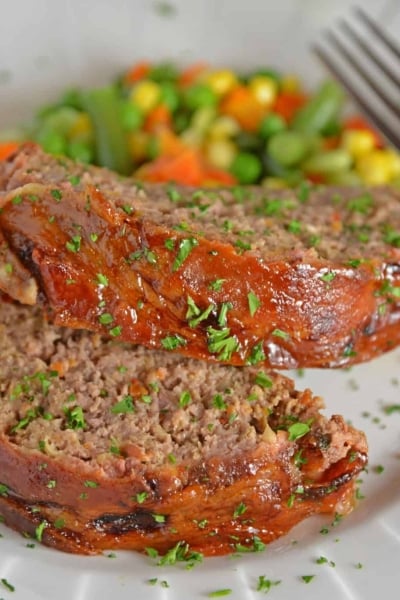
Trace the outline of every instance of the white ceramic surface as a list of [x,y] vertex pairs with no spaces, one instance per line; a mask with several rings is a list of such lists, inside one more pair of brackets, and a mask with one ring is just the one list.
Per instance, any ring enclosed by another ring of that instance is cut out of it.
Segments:
[[[87,558],[65,555],[37,545],[28,549],[27,540],[1,526],[0,577],[16,588],[12,592],[0,581],[0,600],[200,600],[215,590],[231,588],[232,593],[225,597],[235,600],[256,600],[264,596],[256,590],[259,575],[281,583],[270,588],[268,596],[275,599],[369,600],[398,598],[400,573],[400,411],[387,416],[385,406],[400,403],[400,350],[349,371],[310,371],[297,380],[300,387],[308,386],[326,398],[327,413],[343,413],[357,426],[367,431],[370,447],[370,466],[361,483],[363,498],[354,513],[333,528],[329,520],[311,519],[262,553],[233,558],[208,559],[189,572],[181,566],[163,568],[155,566],[150,559],[132,553],[120,553],[114,559],[106,556]],[[322,70],[309,52],[309,41],[336,16],[347,13],[351,4],[348,0],[282,0],[278,2],[266,0],[171,0],[169,14],[163,14],[166,3],[149,0],[80,1],[36,0],[0,0],[0,128],[30,117],[34,108],[55,97],[59,91],[72,84],[101,84],[138,58],[169,59],[185,64],[202,57],[215,65],[233,65],[239,68],[268,64],[299,73],[312,84],[321,76]],[[397,36],[400,32],[400,4],[398,0],[365,0],[361,3]],[[315,575],[310,583],[304,583],[302,575]],[[315,561],[322,555],[329,563],[319,564]],[[324,526],[328,526],[329,534],[319,533]],[[158,578],[155,586],[148,583],[152,578]],[[385,468],[381,474],[375,468],[381,465]]]

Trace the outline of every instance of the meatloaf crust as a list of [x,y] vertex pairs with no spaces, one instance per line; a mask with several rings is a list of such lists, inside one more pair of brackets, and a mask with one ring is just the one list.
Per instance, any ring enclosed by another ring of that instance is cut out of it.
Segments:
[[149,547],[163,553],[176,546],[190,558],[195,551],[209,555],[256,549],[287,532],[298,522],[314,513],[346,513],[353,508],[355,479],[368,460],[365,436],[337,416],[326,418],[318,411],[324,404],[308,390],[296,392],[293,381],[277,373],[253,366],[240,368],[187,359],[171,353],[152,351],[101,337],[96,333],[57,327],[44,320],[40,309],[4,302],[0,303],[0,512],[8,525],[49,545],[65,551],[88,554],[112,548],[143,550]]
[[28,305],[39,302],[50,310],[57,324],[96,331],[155,349],[167,349],[187,356],[237,365],[260,364],[275,368],[343,366],[373,358],[400,343],[400,194],[393,188],[362,189],[302,188],[296,191],[235,188],[229,191],[179,189],[173,186],[142,188],[129,179],[124,179],[105,170],[47,156],[36,146],[24,145],[0,170],[0,288]]

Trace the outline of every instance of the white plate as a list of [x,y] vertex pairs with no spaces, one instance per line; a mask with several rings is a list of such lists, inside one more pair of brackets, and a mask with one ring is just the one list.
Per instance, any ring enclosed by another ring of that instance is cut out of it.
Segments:
[[[363,474],[360,489],[363,496],[354,512],[333,526],[334,519],[312,518],[298,526],[284,538],[270,545],[264,552],[234,557],[206,559],[192,570],[185,570],[185,564],[160,568],[148,557],[128,552],[119,553],[115,556],[81,557],[64,554],[36,544],[34,548],[27,547],[28,540],[2,526],[1,531],[4,537],[0,540],[0,579],[5,578],[16,590],[12,593],[0,584],[0,598],[15,600],[111,600],[202,600],[215,590],[231,589],[232,593],[225,597],[234,600],[259,600],[264,595],[256,590],[259,576],[282,582],[270,589],[269,596],[275,599],[374,600],[380,597],[393,598],[399,582],[400,546],[400,411],[387,415],[384,407],[400,403],[400,349],[372,362],[344,371],[308,371],[298,379],[298,387],[311,387],[314,392],[325,396],[328,415],[337,412],[346,415],[354,425],[367,433],[370,447],[370,462],[367,473]],[[315,575],[308,584],[301,579],[303,575]],[[320,564],[315,561],[324,556],[329,562]],[[149,581],[155,578],[157,582],[152,586]]]
[[[397,597],[400,559],[400,411],[389,416],[384,413],[384,406],[400,403],[400,350],[368,364],[346,371],[309,371],[297,382],[300,387],[309,387],[326,398],[327,413],[339,412],[366,431],[370,446],[370,466],[361,487],[364,497],[354,513],[333,528],[330,520],[312,519],[300,525],[285,538],[269,546],[265,552],[234,558],[208,559],[189,572],[181,565],[167,568],[156,567],[149,558],[131,553],[119,553],[114,559],[106,556],[89,558],[66,555],[41,546],[27,547],[27,540],[0,525],[0,578],[16,588],[13,593],[0,581],[0,600],[202,600],[215,590],[231,589],[232,593],[226,597],[233,600],[256,600],[264,596],[256,590],[259,576],[282,582],[270,588],[269,597],[276,599],[372,600]],[[172,59],[184,64],[203,58],[212,64],[231,65],[244,69],[254,66],[269,65],[298,73],[313,84],[323,73],[309,53],[309,42],[322,27],[350,8],[353,0],[245,0],[112,0],[93,0],[62,2],[55,0],[0,0],[3,16],[0,22],[0,128],[32,115],[32,109],[53,98],[69,84],[102,84],[137,58]],[[400,9],[398,0],[363,0],[362,4],[397,36],[400,30]],[[162,16],[162,4],[173,6],[172,14]],[[315,575],[309,584],[302,580],[303,575]],[[316,562],[321,555],[329,561],[321,565]],[[379,475],[375,469],[381,465],[385,468]],[[155,578],[157,582],[151,586],[148,581]],[[319,533],[326,527],[328,534]]]

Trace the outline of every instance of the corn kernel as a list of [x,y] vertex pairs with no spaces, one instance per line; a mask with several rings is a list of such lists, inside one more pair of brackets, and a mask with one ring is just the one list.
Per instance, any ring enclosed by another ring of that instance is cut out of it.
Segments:
[[235,136],[240,131],[240,127],[237,121],[231,117],[226,115],[222,115],[216,119],[210,126],[208,130],[208,137],[217,139]]
[[180,136],[181,140],[186,144],[194,148],[198,147],[202,144],[204,136],[204,132],[193,128],[189,126]]
[[267,107],[271,106],[274,102],[276,98],[278,90],[278,86],[276,80],[269,77],[260,75],[252,78],[249,83],[249,87],[251,91],[254,96],[262,105]]
[[238,81],[236,75],[232,71],[224,69],[225,70],[220,70],[209,73],[205,79],[205,81],[210,87],[218,96],[222,96],[226,94],[237,85]]
[[197,109],[193,114],[190,125],[190,127],[194,129],[200,133],[204,133],[208,128],[214,119],[216,115],[216,111],[214,107],[206,106]]
[[394,178],[400,177],[400,153],[392,149],[387,149],[384,151],[386,155],[390,165],[391,179],[396,179]]
[[370,130],[347,130],[342,133],[341,146],[355,159],[363,155],[368,153],[376,147],[376,139]]
[[280,86],[282,91],[285,92],[291,93],[293,92],[297,92],[301,90],[301,87],[299,78],[295,75],[291,74],[287,74],[282,77],[280,81]]
[[372,151],[359,157],[356,163],[356,169],[365,184],[373,185],[384,184],[390,181],[392,173],[392,159],[387,156],[387,152],[383,150],[372,150]]
[[150,139],[149,134],[141,130],[131,132],[128,136],[128,142],[130,153],[132,157],[135,162],[140,162],[147,158],[147,154]]
[[261,186],[274,189],[281,189],[289,187],[286,181],[280,178],[267,176],[269,177],[265,177],[261,182]]
[[93,128],[91,120],[88,114],[81,112],[77,117],[69,132],[69,137],[73,138],[76,137],[91,137],[93,132]]
[[136,84],[132,90],[130,97],[131,99],[142,111],[145,114],[149,113],[157,104],[159,100],[161,92],[160,86],[156,83],[152,81],[148,80],[144,80]]
[[237,153],[237,148],[235,144],[228,139],[216,139],[207,143],[205,150],[205,155],[210,164],[218,168],[225,169],[229,169]]

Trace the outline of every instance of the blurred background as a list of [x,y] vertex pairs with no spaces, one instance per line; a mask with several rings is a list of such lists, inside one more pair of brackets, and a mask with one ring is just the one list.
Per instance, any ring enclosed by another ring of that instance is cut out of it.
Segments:
[[[261,65],[276,67],[283,71],[298,73],[312,85],[321,78],[322,70],[316,58],[311,55],[309,47],[310,40],[315,39],[322,28],[341,15],[348,15],[354,3],[348,0],[204,0],[37,0],[15,0],[11,2],[0,0],[3,17],[0,22],[0,128],[32,115],[32,109],[53,98],[62,90],[71,85],[102,85],[138,59],[170,60],[182,65],[198,60],[204,60],[215,66],[231,66],[240,70]],[[400,33],[400,0],[363,0],[359,5],[376,17],[396,36]]]

